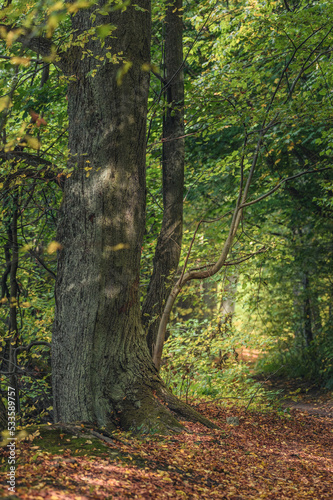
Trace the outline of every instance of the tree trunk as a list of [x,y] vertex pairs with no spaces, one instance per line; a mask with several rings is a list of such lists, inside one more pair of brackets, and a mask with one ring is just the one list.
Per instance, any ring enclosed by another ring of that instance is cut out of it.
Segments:
[[165,101],[166,107],[163,122],[163,147],[162,158],[163,180],[163,220],[154,258],[154,267],[143,309],[142,321],[147,331],[147,341],[151,355],[155,344],[159,325],[166,300],[172,288],[174,275],[177,270],[181,251],[183,219],[184,154],[184,90],[182,32],[182,0],[173,0],[167,7],[165,22],[165,56],[164,61]]
[[[158,398],[167,399],[168,393],[158,375],[148,350],[144,331],[142,327],[139,299],[139,280],[140,258],[145,222],[145,148],[146,118],[149,75],[141,66],[149,62],[150,46],[150,15],[147,0],[142,0],[122,11],[117,9],[106,16],[97,16],[94,25],[111,24],[117,27],[102,47],[99,39],[89,38],[82,50],[79,40],[92,25],[90,9],[79,11],[72,19],[75,36],[74,43],[67,57],[70,80],[68,89],[69,141],[71,175],[66,182],[58,227],[59,256],[56,286],[56,310],[52,348],[53,391],[55,420],[64,422],[87,421],[111,428],[116,424],[126,429],[156,430],[160,432],[181,427],[176,419],[160,402]],[[109,62],[110,51],[122,58],[119,65]],[[104,57],[103,63],[95,58]]]
[[3,402],[1,392],[0,395],[0,432],[6,429],[8,425],[7,418],[7,411],[5,406]]
[[[19,201],[17,189],[15,189],[13,197],[10,203],[12,206],[10,207],[8,202],[4,204],[10,215],[11,220],[7,230],[7,240],[4,247],[6,263],[6,269],[2,278],[2,298],[9,298],[9,307],[8,322],[9,330],[7,335],[5,335],[6,341],[2,354],[2,359],[0,365],[0,370],[4,373],[8,373],[9,385],[15,389],[15,402],[16,412],[20,411],[19,389],[17,381],[16,368],[14,360],[14,352],[18,344],[17,304],[19,290],[17,280],[17,275],[19,259],[18,236],[17,232],[18,228],[18,220],[19,210],[18,205]],[[7,281],[8,275],[10,280],[8,288]]]
[[236,295],[238,279],[238,274],[226,272],[222,284],[222,296],[219,308],[219,326],[225,325],[226,330],[230,329],[232,325],[232,321],[235,310]]
[[309,285],[309,281],[308,274],[304,271],[302,280],[303,292],[303,334],[306,347],[309,346],[313,339],[312,325],[311,316],[310,294]]

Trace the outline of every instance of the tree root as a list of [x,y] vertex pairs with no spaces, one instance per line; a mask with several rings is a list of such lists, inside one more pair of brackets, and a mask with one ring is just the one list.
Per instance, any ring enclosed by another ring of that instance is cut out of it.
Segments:
[[118,438],[112,436],[107,433],[107,435],[98,432],[92,428],[92,424],[87,423],[88,428],[79,423],[65,423],[60,422],[51,424],[47,427],[45,426],[48,430],[57,429],[69,435],[75,436],[88,439],[95,438],[99,439],[99,440],[112,445],[114,447],[121,447],[114,442],[117,441],[124,445],[124,442]]
[[178,415],[184,419],[196,423],[200,423],[211,429],[219,429],[219,427],[201,414],[195,410],[190,406],[182,401],[172,394],[170,390],[165,387],[159,387],[156,394],[166,405],[170,410]]

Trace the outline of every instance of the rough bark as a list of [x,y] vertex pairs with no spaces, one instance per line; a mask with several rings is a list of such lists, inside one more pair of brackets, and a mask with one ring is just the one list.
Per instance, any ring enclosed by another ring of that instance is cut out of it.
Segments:
[[[66,181],[58,228],[58,240],[62,247],[59,251],[56,287],[56,311],[52,347],[52,365],[55,420],[64,422],[87,421],[109,428],[118,423],[123,429],[164,431],[179,430],[181,426],[159,397],[160,391],[167,391],[157,373],[149,353],[142,324],[139,300],[139,279],[140,257],[145,221],[145,142],[147,101],[149,74],[142,69],[143,64],[149,62],[150,42],[150,15],[147,0],[136,2],[144,11],[131,6],[124,11],[118,10],[96,19],[96,24],[109,23],[118,27],[102,48],[99,40],[90,39],[83,48],[102,57],[111,49],[112,54],[121,54],[124,63],[129,61],[133,64],[119,82],[119,66],[104,60],[103,65],[94,57],[84,57],[78,44],[74,48],[68,73],[71,77],[68,91],[69,138],[71,177]],[[83,10],[74,15],[72,22],[77,37],[91,27],[90,10]],[[189,410],[195,420],[196,412]]]
[[0,432],[6,429],[8,424],[7,423],[7,411],[3,402],[1,392],[0,394]]
[[163,221],[156,248],[153,265],[153,271],[143,309],[143,323],[147,331],[147,342],[152,355],[159,324],[166,300],[172,288],[174,275],[177,270],[181,251],[183,216],[184,157],[184,91],[182,33],[182,0],[175,0],[167,6],[165,22],[165,55],[164,62],[165,102],[166,106],[163,122],[163,144],[162,159],[163,181]]
[[[8,332],[5,336],[6,342],[2,354],[0,368],[3,372],[8,374],[9,385],[15,389],[15,405],[18,412],[20,408],[19,403],[19,390],[17,381],[15,357],[14,353],[18,343],[17,305],[18,295],[19,290],[17,280],[17,275],[19,259],[18,244],[18,214],[19,210],[18,205],[18,195],[16,189],[12,199],[6,197],[3,206],[8,213],[7,216],[11,219],[7,223],[7,240],[4,246],[4,250],[6,262],[6,268],[2,280],[2,288],[1,297],[9,299],[9,312],[7,320],[8,324]],[[9,287],[6,283],[9,276]]]
[[10,334],[9,343],[9,371],[12,372],[9,378],[9,385],[15,389],[15,405],[18,412],[20,410],[19,391],[16,373],[15,374],[16,365],[14,361],[14,350],[17,346],[19,333],[18,334],[17,311],[18,289],[17,274],[19,259],[18,234],[17,235],[18,223],[18,196],[16,192],[13,201],[13,211],[11,227],[12,245],[11,265],[10,272],[10,329],[9,336]]

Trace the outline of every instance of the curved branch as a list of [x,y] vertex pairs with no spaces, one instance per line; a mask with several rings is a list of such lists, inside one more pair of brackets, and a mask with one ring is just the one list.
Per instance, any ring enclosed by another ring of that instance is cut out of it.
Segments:
[[57,53],[56,48],[52,40],[36,34],[37,27],[30,29],[14,26],[9,26],[5,24],[0,24],[0,32],[1,38],[5,38],[8,33],[15,30],[20,33],[15,42],[21,43],[22,46],[46,58],[52,58],[52,63],[59,68],[65,72],[68,65],[67,59],[64,53]]
[[275,192],[285,183],[291,180],[295,179],[299,177],[307,174],[316,173],[328,170],[332,170],[332,167],[325,167],[325,168],[313,170],[306,170],[294,175],[287,178],[281,180],[276,186],[266,193],[252,201],[240,205],[239,210],[257,203],[266,198]]
[[31,348],[35,346],[45,346],[51,348],[51,344],[45,341],[34,341],[32,342],[26,346],[20,346],[15,349],[15,354],[17,354],[22,351],[30,351]]
[[[23,175],[27,178],[30,178],[49,181],[50,180],[55,181],[59,187],[63,189],[65,180],[65,176],[61,173],[56,171],[54,165],[51,161],[45,159],[31,154],[19,151],[14,151],[6,152],[2,150],[0,153],[0,162],[9,161],[16,165],[22,162],[27,166],[0,178],[0,182],[3,183],[10,184],[10,182]],[[46,167],[42,169],[37,168],[41,166]]]
[[48,268],[44,261],[40,258],[38,254],[32,250],[29,250],[30,255],[35,258],[40,265],[40,266],[44,268],[50,276],[51,277],[54,279],[56,279],[56,275],[52,270]]

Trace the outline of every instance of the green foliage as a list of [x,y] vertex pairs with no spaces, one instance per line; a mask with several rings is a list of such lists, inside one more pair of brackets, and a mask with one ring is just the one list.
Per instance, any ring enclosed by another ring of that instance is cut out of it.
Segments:
[[[215,398],[232,398],[239,399],[244,403],[248,400],[257,392],[259,385],[252,379],[249,368],[243,361],[239,360],[237,349],[246,342],[245,336],[237,336],[231,330],[226,334],[225,328],[206,320],[202,321],[191,319],[183,323],[177,323],[172,326],[172,334],[166,343],[163,363],[161,372],[166,384],[171,386],[172,390],[181,397],[198,396],[209,396]],[[263,395],[263,390],[257,394],[257,402]]]
[[329,390],[333,390],[333,341],[331,331],[328,329],[317,336],[310,345],[305,347],[300,344],[295,342],[295,339],[291,338],[286,342],[282,343],[280,338],[277,343],[264,358],[260,359],[257,365],[257,370],[262,373],[268,374],[278,372],[279,376],[283,376],[289,378],[302,378],[312,382]]

